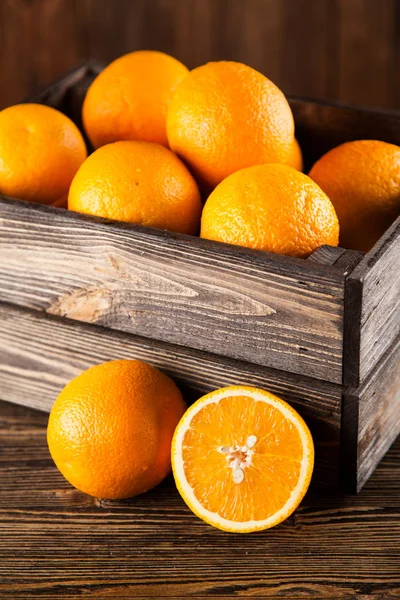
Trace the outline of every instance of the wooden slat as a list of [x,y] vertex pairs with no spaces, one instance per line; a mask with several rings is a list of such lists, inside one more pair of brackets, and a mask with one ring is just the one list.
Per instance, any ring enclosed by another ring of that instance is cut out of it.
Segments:
[[34,204],[0,199],[0,300],[9,302],[88,322],[94,322],[117,329],[268,366],[338,383],[342,381],[342,329],[344,278],[340,270],[308,261],[259,252],[148,228],[137,227]]
[[343,460],[345,483],[349,489],[359,491],[365,483],[400,432],[400,335],[393,343],[374,370],[359,388],[348,388],[345,393],[343,407],[343,433],[342,437],[343,449]]
[[[343,100],[362,105],[366,104],[366,97],[369,104],[381,107],[388,107],[393,106],[395,89],[393,83],[395,70],[394,57],[394,48],[395,32],[394,25],[396,10],[396,0],[336,0],[339,5],[339,35],[337,41],[339,50],[340,66],[338,70],[339,83],[338,96]],[[363,42],[368,39],[368,43]]]
[[[357,385],[366,378],[400,333],[400,217],[385,234],[373,249],[367,254],[350,275],[346,283],[353,291],[345,296],[358,307],[359,315],[359,345],[357,354],[357,344],[353,344],[353,378],[347,382]],[[353,315],[353,323],[357,319]]]
[[306,95],[317,98],[326,96],[328,82],[335,77],[335,64],[332,52],[328,53],[328,41],[335,29],[336,22],[332,21],[330,8],[331,0],[319,0],[313,4],[311,9],[309,0],[297,0],[290,2],[279,2],[283,17],[280,32],[281,47],[278,60],[281,65],[281,76],[276,82],[286,94]]
[[0,1],[0,70],[2,81],[0,88],[0,108],[21,101],[40,86],[45,85],[81,61],[85,57],[80,52],[74,3],[63,0],[51,2]]
[[339,247],[328,246],[324,245],[317,249],[307,260],[321,264],[334,266],[342,272],[344,276],[350,274],[363,258],[365,254],[364,252],[349,250]]
[[307,260],[321,264],[330,265],[334,265],[339,258],[346,252],[346,249],[340,247],[336,247],[324,245],[319,248],[309,256]]
[[314,480],[321,485],[333,486],[338,483],[338,465],[340,436],[341,386],[320,382],[299,376],[264,368],[142,338],[47,315],[37,312],[0,304],[0,398],[48,412],[58,394],[67,382],[88,367],[111,359],[126,358],[140,359],[155,365],[174,378],[184,391],[188,401],[196,399],[206,392],[228,385],[245,383],[266,389],[283,396],[300,411],[311,428],[315,440],[317,458]]
[[0,70],[4,84],[0,89],[0,107],[16,102],[31,94],[35,89],[86,57],[93,57],[108,62],[123,53],[143,48],[154,48],[174,55],[192,68],[211,60],[234,59],[247,63],[265,73],[287,93],[339,99],[365,105],[398,106],[398,35],[395,27],[400,19],[397,0],[260,0],[111,0],[52,0],[45,1],[3,0],[0,4]]

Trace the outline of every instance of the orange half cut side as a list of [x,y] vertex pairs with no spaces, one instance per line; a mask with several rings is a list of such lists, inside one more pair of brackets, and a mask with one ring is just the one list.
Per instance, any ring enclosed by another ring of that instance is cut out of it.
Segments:
[[226,531],[243,533],[267,529],[285,520],[297,507],[307,491],[312,475],[314,460],[314,447],[310,431],[300,415],[287,403],[271,393],[253,387],[231,386],[207,394],[189,408],[177,426],[172,443],[172,464],[174,476],[178,489],[189,508],[198,516],[209,524]]

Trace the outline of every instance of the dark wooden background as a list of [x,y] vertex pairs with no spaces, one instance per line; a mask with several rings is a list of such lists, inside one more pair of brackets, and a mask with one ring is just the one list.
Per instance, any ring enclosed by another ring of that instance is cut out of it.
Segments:
[[396,0],[0,0],[0,108],[18,101],[88,57],[107,61],[134,49],[153,48],[172,53],[191,68],[212,59],[232,59],[246,62],[264,72],[288,94],[337,99],[351,103],[400,109],[400,2]]

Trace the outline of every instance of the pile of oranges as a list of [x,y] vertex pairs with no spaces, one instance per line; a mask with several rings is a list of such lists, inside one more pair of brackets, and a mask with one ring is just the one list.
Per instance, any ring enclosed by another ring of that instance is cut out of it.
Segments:
[[190,71],[174,57],[155,51],[138,51],[120,57],[101,72],[89,87],[83,106],[82,118],[86,134],[95,150],[88,158],[82,134],[66,116],[51,108],[33,104],[16,105],[0,112],[0,193],[21,199],[67,207],[75,211],[183,233],[232,244],[294,256],[306,257],[323,244],[338,245],[368,251],[400,212],[400,147],[379,141],[362,140],[344,144],[330,151],[315,164],[308,176],[302,173],[302,153],[295,136],[293,115],[285,97],[276,85],[251,67],[235,62],[212,62]]

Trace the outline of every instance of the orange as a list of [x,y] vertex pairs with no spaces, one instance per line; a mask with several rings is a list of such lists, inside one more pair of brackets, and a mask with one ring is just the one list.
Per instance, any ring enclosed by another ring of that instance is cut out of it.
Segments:
[[56,465],[65,478],[76,488],[93,496],[111,499],[120,499],[143,493],[158,484],[171,470],[170,454],[171,442],[174,430],[185,410],[185,405],[180,392],[172,380],[155,368],[138,360],[116,360],[89,368],[74,379],[65,387],[56,400],[49,417],[47,436],[50,453]]
[[166,133],[166,117],[167,107],[175,87],[189,72],[185,66],[173,57],[158,51],[136,51],[119,58],[106,67],[96,78],[89,88],[83,106],[83,122],[88,135],[95,148],[119,140],[140,140],[168,145]]
[[291,154],[287,162],[288,166],[290,166],[301,172],[303,169],[303,157],[301,148],[296,138],[294,138]]
[[183,159],[203,186],[208,189],[213,188],[225,178],[240,169],[257,164],[270,163],[286,163],[291,155],[294,133],[294,122],[290,107],[282,92],[269,79],[250,67],[240,63],[223,61],[209,63],[193,70],[178,86],[168,108],[167,121],[167,129],[168,139],[171,149]]
[[312,437],[304,421],[296,411],[284,401],[272,394],[256,388],[243,386],[233,386],[221,389],[206,395],[189,408],[177,426],[172,443],[172,467],[177,486],[184,500],[192,511],[209,524],[226,531],[243,533],[270,528],[285,520],[297,507],[307,491],[313,470],[314,452]]
[[194,234],[198,231],[202,206],[198,188],[192,176],[180,159],[169,150],[161,145],[135,141],[122,141],[104,146],[93,153],[82,165],[72,183],[69,194],[68,209],[80,212],[183,233]]
[[337,216],[330,200],[320,188],[307,176],[286,165],[267,164],[250,167],[239,171],[228,177],[211,193],[205,204],[201,221],[201,237],[217,241],[293,256],[306,257],[323,244],[337,246],[339,231]]
[[369,251],[385,231],[400,214],[400,147],[380,141],[372,140],[358,140],[340,145],[328,152],[318,160],[308,174],[327,194],[335,207],[340,223],[340,245],[354,250]]
[[39,104],[18,104],[0,111],[0,194],[25,200],[46,204],[56,203],[67,194],[71,181],[87,155],[85,143],[79,130],[69,118],[55,109]]

